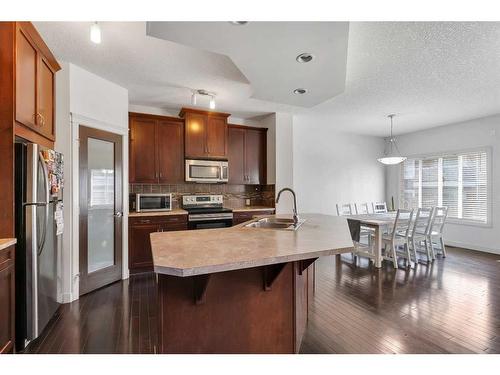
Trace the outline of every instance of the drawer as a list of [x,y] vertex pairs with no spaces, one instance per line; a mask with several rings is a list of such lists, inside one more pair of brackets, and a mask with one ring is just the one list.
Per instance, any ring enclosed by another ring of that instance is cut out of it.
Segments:
[[163,216],[147,216],[133,217],[129,217],[129,225],[140,224],[178,224],[187,223],[187,215],[167,215]]

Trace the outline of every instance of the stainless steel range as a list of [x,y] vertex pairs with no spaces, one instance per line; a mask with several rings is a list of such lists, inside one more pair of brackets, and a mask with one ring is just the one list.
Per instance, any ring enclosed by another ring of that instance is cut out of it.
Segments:
[[188,229],[203,229],[228,227],[232,226],[233,216],[232,210],[223,207],[223,195],[186,195],[182,197],[182,206],[184,210],[188,211]]

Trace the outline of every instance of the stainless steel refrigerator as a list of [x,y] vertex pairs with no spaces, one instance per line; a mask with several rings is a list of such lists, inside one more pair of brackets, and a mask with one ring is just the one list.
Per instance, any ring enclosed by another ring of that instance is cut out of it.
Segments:
[[63,158],[61,154],[32,143],[15,143],[15,188],[16,236],[18,241],[16,247],[16,350],[23,350],[28,343],[38,337],[54,314],[59,306],[57,298],[59,257],[63,225],[62,208],[63,176]]

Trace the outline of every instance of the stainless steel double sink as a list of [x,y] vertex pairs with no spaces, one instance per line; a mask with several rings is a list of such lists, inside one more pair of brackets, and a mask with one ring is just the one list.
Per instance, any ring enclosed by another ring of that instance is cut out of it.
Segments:
[[305,221],[304,219],[299,219],[297,224],[295,224],[293,219],[288,218],[266,217],[264,218],[258,219],[247,224],[244,227],[256,228],[271,229],[292,231],[296,231]]

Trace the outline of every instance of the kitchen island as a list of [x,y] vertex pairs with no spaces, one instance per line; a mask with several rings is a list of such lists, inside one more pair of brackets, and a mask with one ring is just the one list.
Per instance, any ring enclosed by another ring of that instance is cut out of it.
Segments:
[[231,228],[151,233],[151,241],[154,267],[158,283],[158,347],[160,353],[295,353],[299,351],[307,321],[308,305],[313,295],[313,267],[310,267],[318,257],[351,252],[353,246],[347,222],[344,218],[317,214],[301,215],[306,221],[295,231],[246,227],[244,223]]

